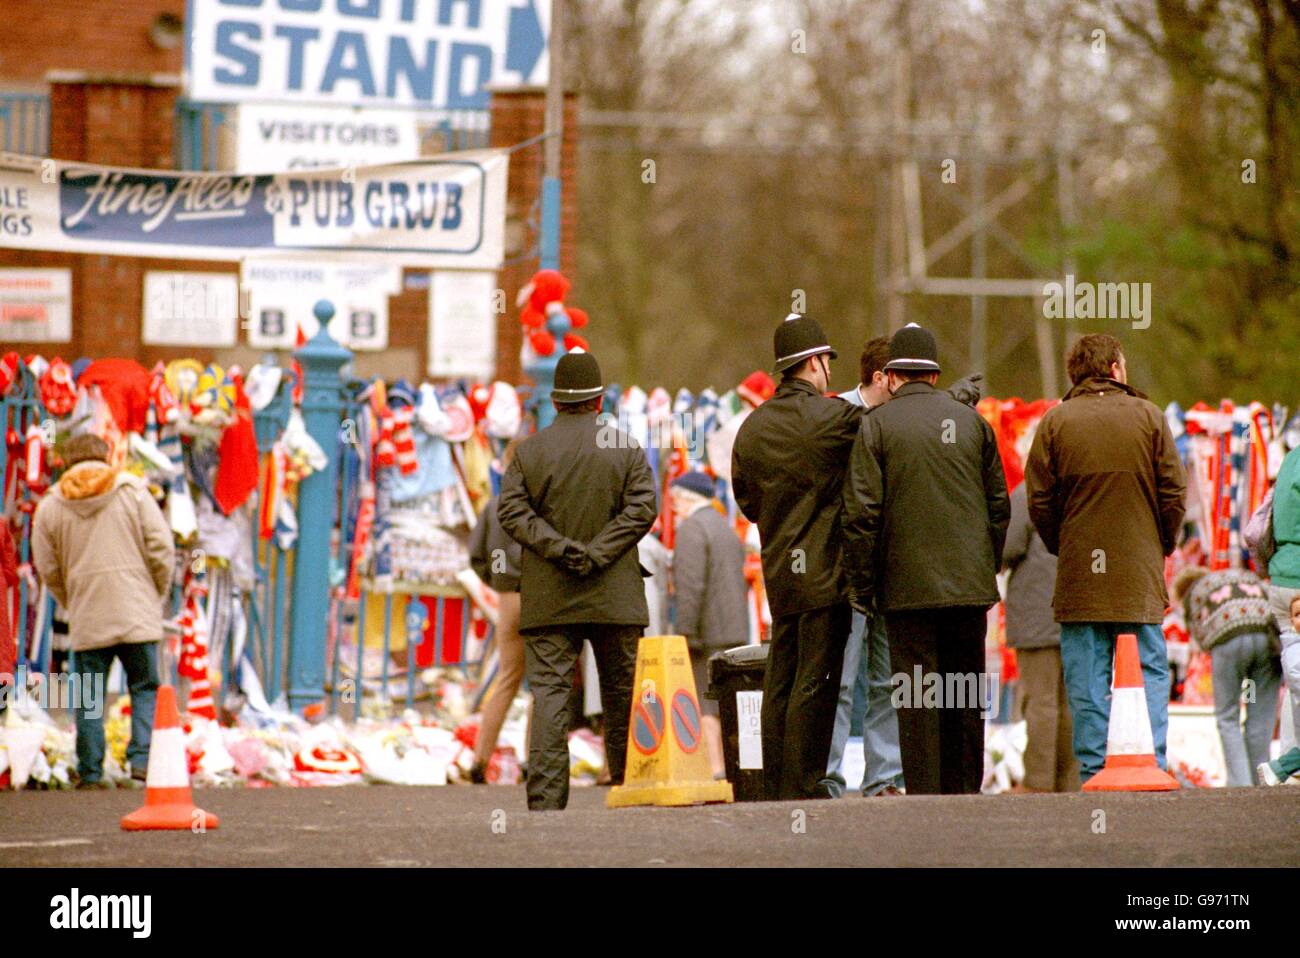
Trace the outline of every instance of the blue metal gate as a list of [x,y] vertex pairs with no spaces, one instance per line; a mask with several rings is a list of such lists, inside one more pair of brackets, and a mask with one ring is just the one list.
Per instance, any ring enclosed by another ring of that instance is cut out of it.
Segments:
[[48,95],[40,93],[16,93],[0,92],[0,141],[5,152],[37,156],[47,156],[49,151],[50,115]]

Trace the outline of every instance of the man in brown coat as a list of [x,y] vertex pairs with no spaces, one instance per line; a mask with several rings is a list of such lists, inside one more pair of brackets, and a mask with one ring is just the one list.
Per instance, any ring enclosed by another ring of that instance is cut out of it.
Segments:
[[120,660],[126,674],[131,701],[132,731],[127,753],[133,779],[145,780],[158,678],[156,643],[163,637],[162,600],[172,580],[174,555],[172,533],[142,479],[109,466],[110,446],[94,435],[81,435],[67,441],[62,455],[69,468],[36,509],[32,544],[36,570],[67,613],[78,690],[76,716],[79,788],[99,785],[105,756],[102,711],[86,704],[103,701],[102,691],[114,658]]
[[1184,516],[1186,480],[1169,428],[1160,409],[1127,383],[1127,371],[1119,340],[1105,333],[1081,336],[1066,359],[1073,387],[1062,403],[1043,416],[1025,467],[1029,514],[1049,552],[1059,556],[1053,604],[1055,619],[1061,624],[1061,655],[1072,716],[1074,749],[1084,783],[1103,768],[1106,752],[1115,638],[1120,633],[1136,633],[1157,760],[1165,768],[1169,671],[1161,625],[1168,602],[1164,578],[1164,557],[1172,552]]

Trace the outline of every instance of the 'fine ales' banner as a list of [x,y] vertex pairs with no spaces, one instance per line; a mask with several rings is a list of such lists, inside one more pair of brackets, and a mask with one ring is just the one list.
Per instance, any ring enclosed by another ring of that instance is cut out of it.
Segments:
[[0,247],[237,262],[249,256],[339,254],[422,268],[498,269],[502,262],[508,154],[497,149],[439,155],[405,163],[357,168],[261,174],[156,171],[98,166],[0,153]]

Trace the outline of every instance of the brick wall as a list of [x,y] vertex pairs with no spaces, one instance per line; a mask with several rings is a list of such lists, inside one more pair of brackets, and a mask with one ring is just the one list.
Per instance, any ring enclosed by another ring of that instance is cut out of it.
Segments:
[[168,13],[183,19],[186,0],[0,0],[0,85],[42,86],[48,70],[70,69],[100,72],[181,73],[183,49],[161,50],[149,41],[149,28],[159,14]]
[[[512,153],[509,171],[507,213],[506,268],[501,271],[500,281],[506,297],[507,313],[498,319],[497,342],[497,362],[499,377],[514,383],[524,381],[518,357],[523,337],[514,300],[518,291],[539,268],[537,257],[521,258],[537,244],[536,226],[540,224],[540,196],[543,173],[544,143],[539,142]],[[561,158],[562,187],[560,269],[576,286],[576,241],[577,219],[576,183],[577,131],[577,97],[571,94],[566,96]],[[494,92],[491,138],[491,146],[506,148],[538,136],[545,130],[545,99],[542,91]]]

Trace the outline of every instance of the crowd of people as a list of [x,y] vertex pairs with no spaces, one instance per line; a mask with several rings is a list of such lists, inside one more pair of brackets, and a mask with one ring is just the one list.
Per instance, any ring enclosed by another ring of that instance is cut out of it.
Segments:
[[[1007,571],[1007,635],[1021,665],[1020,696],[1030,739],[1020,791],[1074,791],[1105,762],[1116,639],[1125,632],[1136,635],[1157,763],[1165,768],[1170,674],[1161,625],[1170,602],[1163,570],[1183,528],[1188,482],[1162,411],[1131,386],[1120,342],[1105,333],[1081,336],[1066,358],[1072,389],[1043,419],[1032,442],[1024,482],[1010,496],[993,430],[977,412],[978,375],[938,390],[941,368],[934,336],[915,323],[865,345],[859,386],[843,395],[827,394],[834,351],[814,318],[791,315],[773,337],[778,388],[739,426],[729,464],[735,503],[760,534],[764,584],[772,618],[761,718],[764,795],[770,800],[836,797],[846,789],[842,768],[856,684],[865,686],[863,795],[974,793],[983,781],[987,612],[1000,598],[997,575]],[[595,357],[582,350],[562,357],[556,371],[556,423],[522,442],[502,484],[501,528],[523,547],[519,586],[526,673],[535,695],[527,780],[530,809],[565,807],[565,710],[582,641],[591,642],[599,670],[611,781],[621,782],[637,639],[646,621],[635,546],[655,522],[654,491],[643,454],[629,437],[598,443],[603,382]],[[1213,653],[1230,785],[1286,781],[1300,752],[1269,762],[1267,751],[1277,711],[1281,645],[1295,699],[1296,626],[1300,607],[1300,485],[1294,452],[1278,477],[1270,588],[1249,572],[1233,571],[1230,596],[1215,576],[1190,572],[1175,591],[1199,645]],[[698,669],[711,650],[744,641],[743,553],[733,532],[710,507],[712,478],[691,472],[672,483],[673,511],[684,520],[673,565],[679,582],[677,630],[688,637]],[[1250,704],[1244,737],[1235,722],[1245,680]],[[907,682],[939,690],[935,696],[899,693]]]
[[[1164,414],[1131,385],[1120,341],[1105,333],[1081,336],[1066,357],[1071,390],[1041,418],[1026,461],[1024,480],[1010,494],[994,431],[978,411],[979,375],[937,388],[942,369],[934,336],[916,323],[864,345],[855,389],[829,394],[834,351],[816,320],[792,314],[774,332],[774,370],[781,382],[740,420],[727,461],[672,479],[674,630],[687,637],[697,688],[707,688],[706,661],[717,651],[749,642],[751,615],[744,546],[714,494],[724,464],[736,506],[760,534],[763,585],[771,615],[761,719],[764,794],[770,800],[836,797],[845,793],[844,754],[852,725],[862,724],[864,797],[979,792],[984,777],[985,715],[990,705],[984,635],[1004,571],[1007,644],[1017,652],[1020,709],[1029,727],[1022,791],[1072,791],[1101,770],[1106,754],[1116,636],[1136,635],[1156,759],[1165,768],[1170,674],[1161,625],[1169,605],[1164,563],[1183,535],[1187,480]],[[652,469],[639,443],[601,416],[605,385],[595,356],[578,347],[559,359],[551,398],[558,414],[550,425],[506,447],[500,493],[484,508],[468,548],[474,570],[499,597],[496,635],[501,674],[483,709],[470,779],[483,782],[508,709],[525,677],[532,692],[526,785],[530,809],[563,809],[567,803],[575,680],[584,643],[593,651],[602,702],[608,779],[620,785],[626,756],[638,640],[650,621],[639,548],[661,515]],[[172,540],[157,504],[130,477],[109,467],[109,445],[89,434],[68,442],[65,472],[34,514],[33,565],[67,612],[79,667],[105,677],[115,657],[125,668],[135,709],[129,757],[134,778],[145,777],[161,600],[171,586]],[[1268,535],[1258,554],[1259,570],[1186,568],[1171,590],[1195,643],[1213,658],[1215,704],[1230,785],[1278,784],[1300,771],[1300,748],[1269,761],[1282,679],[1300,702],[1300,452],[1297,448],[1283,462],[1264,515]],[[104,761],[100,721],[77,714],[80,785],[97,786]],[[705,698],[701,729],[715,777],[725,777],[717,706]]]

